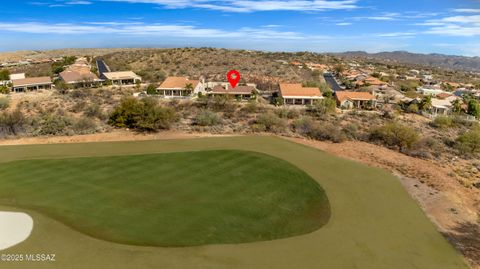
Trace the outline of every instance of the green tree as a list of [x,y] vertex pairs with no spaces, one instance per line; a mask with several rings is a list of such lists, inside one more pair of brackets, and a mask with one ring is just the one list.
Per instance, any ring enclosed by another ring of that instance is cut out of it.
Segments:
[[156,90],[157,88],[155,84],[149,84],[146,89],[147,94],[152,95],[157,94],[157,90]]
[[480,153],[480,127],[477,126],[471,130],[464,133],[458,137],[457,142],[457,147],[461,153],[472,154]]
[[308,111],[315,116],[320,117],[324,115],[331,114],[335,114],[336,110],[336,101],[332,98],[324,98],[324,99],[316,101],[314,103],[309,109]]
[[154,131],[162,129],[169,129],[171,125],[176,119],[175,111],[171,108],[160,106],[155,99],[147,98],[141,100],[131,97],[122,100],[118,106],[114,108],[109,120],[110,124],[117,127],[126,127],[143,131]]
[[57,80],[55,83],[55,87],[59,93],[63,94],[67,93],[67,91],[71,88],[69,84],[66,83],[62,80]]
[[432,107],[432,96],[428,95],[429,96],[425,96],[421,101],[419,107],[419,109],[423,111],[427,111],[431,109]]
[[5,80],[9,80],[10,78],[10,71],[6,69],[2,69],[1,71],[0,69],[0,81]]
[[379,141],[388,146],[398,148],[399,151],[403,151],[406,149],[410,149],[419,138],[417,132],[413,129],[409,127],[396,122],[392,122],[380,127],[373,128],[370,132],[370,139],[374,141]]
[[0,94],[9,94],[11,92],[9,88],[10,87],[5,86],[1,85],[3,86],[0,86]]
[[476,100],[472,98],[472,99],[469,100],[467,104],[468,104],[467,112],[468,114],[476,117],[480,117],[480,106],[477,100]]
[[452,107],[452,109],[453,113],[457,114],[461,113],[462,109],[461,104],[462,104],[460,100],[458,99],[457,99],[452,102],[453,109]]
[[185,88],[186,90],[191,91],[192,94],[194,90],[193,84],[192,83],[188,83],[185,85]]
[[337,65],[334,67],[334,71],[338,74],[343,73],[344,69],[345,70],[344,66],[339,64],[340,65]]

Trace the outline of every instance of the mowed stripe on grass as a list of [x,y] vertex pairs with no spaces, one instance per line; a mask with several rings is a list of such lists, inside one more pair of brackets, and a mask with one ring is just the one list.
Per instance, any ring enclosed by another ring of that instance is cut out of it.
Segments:
[[[226,244],[178,248],[162,247],[142,247],[118,244],[89,237],[33,210],[25,210],[36,221],[30,239],[8,250],[9,253],[56,253],[58,258],[55,263],[4,263],[8,269],[48,269],[67,268],[72,269],[95,268],[109,269],[130,268],[172,268],[176,269],[193,268],[215,269],[234,268],[274,268],[278,269],[307,268],[343,269],[348,268],[383,269],[387,268],[452,269],[464,269],[468,268],[460,255],[435,228],[416,203],[403,188],[398,179],[386,171],[336,157],[316,149],[273,137],[253,136],[151,141],[9,146],[0,147],[0,163],[18,160],[103,156],[232,149],[260,152],[285,160],[304,171],[321,185],[328,195],[332,215],[327,224],[312,233],[277,240],[240,244]],[[0,206],[0,210],[20,211],[16,208]]]
[[151,246],[188,246],[227,243],[241,243],[277,239],[311,232],[326,224],[330,216],[330,208],[325,193],[318,183],[301,170],[282,160],[264,154],[242,151],[211,151],[124,156],[18,161],[0,164],[0,204],[36,210],[54,218],[82,232],[101,239],[128,244]]

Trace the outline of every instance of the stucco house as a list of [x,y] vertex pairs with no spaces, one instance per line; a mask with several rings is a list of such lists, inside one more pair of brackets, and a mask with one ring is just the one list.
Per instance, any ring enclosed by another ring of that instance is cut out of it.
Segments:
[[101,78],[109,81],[114,85],[120,85],[118,86],[125,85],[134,85],[138,82],[142,82],[142,78],[136,74],[132,71],[120,71],[118,72],[105,72],[101,74]]
[[17,79],[12,80],[12,91],[17,92],[22,92],[38,90],[45,89],[51,89],[53,84],[51,78],[47,76],[43,77],[33,77],[29,78]]
[[285,105],[313,105],[314,101],[321,100],[324,98],[319,88],[311,87],[303,87],[302,84],[286,84],[282,83],[278,86],[280,86],[280,97],[282,98]]
[[247,101],[252,99],[255,98],[255,87],[251,86],[238,86],[234,88],[233,88],[229,85],[224,86],[220,85],[216,85],[210,90],[206,92],[207,95],[212,97],[217,96],[229,96],[236,99],[240,101]]
[[89,71],[83,70],[84,71],[78,70],[73,70],[69,69],[64,71],[59,74],[60,79],[65,82],[65,83],[74,87],[93,87],[101,84],[104,80],[100,79],[93,73]]
[[359,108],[372,108],[376,106],[376,97],[372,93],[368,92],[361,92],[343,91],[339,92],[335,92],[335,96],[337,104],[340,108],[346,109]]
[[157,88],[157,93],[161,96],[168,98],[189,98],[193,97],[200,92],[204,92],[204,87],[202,83],[198,80],[191,80],[185,77],[167,77],[163,83]]

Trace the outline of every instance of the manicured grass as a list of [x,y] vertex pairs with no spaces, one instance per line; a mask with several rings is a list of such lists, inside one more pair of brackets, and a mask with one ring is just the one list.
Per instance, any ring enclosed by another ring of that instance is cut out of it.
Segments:
[[462,258],[435,228],[416,203],[403,188],[398,179],[386,171],[335,157],[315,149],[272,137],[245,136],[235,137],[151,141],[15,146],[0,146],[0,164],[11,161],[33,159],[62,159],[76,157],[94,157],[120,155],[218,150],[243,150],[259,152],[284,160],[304,171],[324,188],[328,196],[332,214],[327,224],[311,233],[276,240],[239,244],[222,244],[179,248],[165,247],[143,247],[119,244],[90,237],[59,222],[37,210],[0,206],[0,210],[11,210],[27,212],[35,220],[31,237],[26,241],[0,253],[57,253],[57,261],[53,263],[0,263],[0,268],[17,269],[71,269],[100,268],[104,269],[151,268],[186,269],[264,268],[286,269],[297,268],[308,269],[312,268],[345,269],[353,268],[378,269],[392,268],[451,269],[468,269]]
[[314,231],[327,222],[330,216],[330,209],[326,195],[318,183],[301,170],[284,161],[264,154],[243,151],[226,150],[222,151],[210,151],[107,157],[19,161],[0,164],[0,204],[34,209],[58,220],[84,233],[106,240],[129,244],[155,246],[188,246],[208,244],[252,242],[282,238]]

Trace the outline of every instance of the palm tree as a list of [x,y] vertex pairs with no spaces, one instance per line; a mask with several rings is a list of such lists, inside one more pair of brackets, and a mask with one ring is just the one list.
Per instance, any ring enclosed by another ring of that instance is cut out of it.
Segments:
[[194,88],[192,83],[187,83],[185,86],[185,88],[188,92],[189,90],[189,94],[187,95],[189,95],[193,92]]
[[425,96],[420,103],[420,109],[424,111],[430,110],[432,106],[432,96],[428,95],[429,96]]
[[454,113],[458,114],[460,113],[462,109],[460,100],[458,99],[457,99],[453,101],[452,106],[453,104],[453,109],[452,109]]

